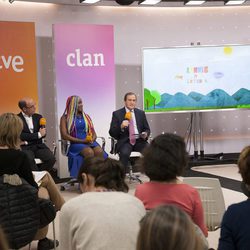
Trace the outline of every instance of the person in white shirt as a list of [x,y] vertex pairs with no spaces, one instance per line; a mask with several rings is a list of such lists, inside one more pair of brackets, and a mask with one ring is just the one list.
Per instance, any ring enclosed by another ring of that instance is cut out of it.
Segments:
[[[51,171],[56,161],[55,157],[49,148],[43,143],[43,139],[46,135],[46,130],[45,126],[46,120],[39,113],[35,113],[36,109],[36,104],[32,98],[27,97],[22,99],[17,103],[21,111],[18,115],[23,121],[23,129],[21,134],[21,138],[22,144],[21,149],[27,154],[29,158],[32,163],[32,170],[44,170]],[[41,159],[42,163],[37,167],[35,163],[35,158]]]
[[70,200],[63,205],[60,216],[60,250],[108,250],[112,249],[119,250],[135,250],[137,236],[139,229],[139,222],[145,214],[145,209],[141,201],[131,195],[126,193],[128,191],[128,187],[124,180],[125,176],[124,169],[120,162],[111,158],[104,159],[102,158],[92,157],[86,159],[80,169],[78,176],[80,187],[83,193],[79,196]]

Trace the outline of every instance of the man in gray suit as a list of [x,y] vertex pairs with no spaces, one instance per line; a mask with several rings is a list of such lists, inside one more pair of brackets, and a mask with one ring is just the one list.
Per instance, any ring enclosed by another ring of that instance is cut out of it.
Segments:
[[120,154],[119,155],[120,160],[125,167],[129,166],[128,165],[130,153],[133,151],[141,152],[148,144],[147,140],[150,134],[150,128],[146,118],[145,112],[139,109],[135,108],[137,100],[135,93],[131,92],[127,92],[124,97],[124,102],[125,106],[118,110],[113,112],[112,119],[109,131],[110,136],[114,137],[117,141],[115,152]]

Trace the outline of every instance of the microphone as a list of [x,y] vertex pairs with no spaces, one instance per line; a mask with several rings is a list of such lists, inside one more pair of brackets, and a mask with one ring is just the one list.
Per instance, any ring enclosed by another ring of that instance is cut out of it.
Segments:
[[126,120],[130,121],[132,117],[132,116],[131,112],[126,112],[125,116],[125,120]]
[[46,120],[43,116],[42,118],[40,118],[39,124],[41,128],[45,128],[46,126]]

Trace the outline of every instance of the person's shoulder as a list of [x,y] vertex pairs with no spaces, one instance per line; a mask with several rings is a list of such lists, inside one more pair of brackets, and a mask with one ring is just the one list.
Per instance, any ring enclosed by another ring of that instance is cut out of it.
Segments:
[[17,157],[24,158],[28,156],[22,151],[17,149],[5,149],[0,151],[2,152],[2,153],[7,155],[8,154],[13,156],[13,158],[19,158]]
[[64,204],[62,207],[61,212],[63,213],[67,213],[67,211],[75,210],[78,206],[79,204],[83,205],[84,204],[83,200],[85,200],[85,194],[80,194],[80,195],[71,199],[65,203]]
[[248,199],[246,200],[238,203],[232,204],[230,205],[227,210],[227,213],[239,213],[239,211],[243,211],[245,210],[249,211],[250,209],[250,200]]
[[29,159],[27,154],[21,150],[17,150],[13,149],[14,152],[12,153],[15,154],[17,156],[18,156],[24,159]]
[[140,194],[146,192],[147,192],[148,189],[154,188],[154,184],[153,184],[150,182],[144,182],[146,183],[139,184],[136,186],[135,191],[136,194]]
[[176,185],[177,189],[178,189],[187,194],[190,194],[192,196],[199,196],[198,190],[192,186],[188,184],[184,183],[180,183]]
[[121,200],[122,200],[124,204],[129,204],[134,207],[136,207],[143,213],[145,213],[145,208],[143,203],[140,199],[133,195],[129,193],[117,192],[114,193],[118,193],[119,196],[120,194]]
[[114,111],[114,113],[119,113],[124,112],[125,108],[124,107],[119,109]]
[[138,108],[136,108],[133,110],[137,113],[142,114],[146,113],[144,111]]
[[116,202],[116,203],[123,204],[131,204],[135,205],[144,209],[144,206],[142,202],[138,198],[133,195],[129,193],[127,193],[116,191],[112,191],[114,192],[104,192],[100,193],[103,194],[103,199],[107,201],[112,200]]
[[38,113],[34,113],[32,116],[36,118],[42,118],[43,116],[42,115]]

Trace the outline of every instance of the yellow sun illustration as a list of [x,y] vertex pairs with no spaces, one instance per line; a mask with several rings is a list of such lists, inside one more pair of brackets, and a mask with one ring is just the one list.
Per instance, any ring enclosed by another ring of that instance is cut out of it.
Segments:
[[231,55],[233,51],[232,47],[224,47],[224,54],[227,55]]

